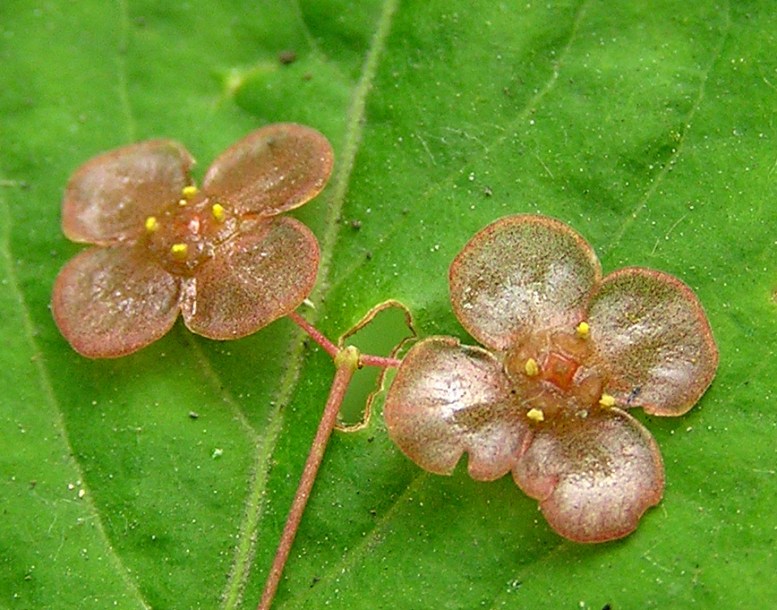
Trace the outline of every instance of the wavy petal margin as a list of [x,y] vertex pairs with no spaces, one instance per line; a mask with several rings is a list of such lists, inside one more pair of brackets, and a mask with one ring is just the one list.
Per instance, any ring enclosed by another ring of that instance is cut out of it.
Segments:
[[540,508],[551,527],[561,535],[573,541],[589,543],[602,542],[623,537],[635,530],[644,511],[660,501],[664,486],[664,470],[658,446],[650,434],[639,422],[623,411],[614,408],[607,411],[594,412],[586,419],[575,418],[539,427],[513,470],[514,479],[524,492],[540,501]]
[[501,363],[485,350],[461,345],[453,337],[432,337],[417,343],[405,357],[387,395],[384,414],[390,437],[410,459],[426,470],[439,474],[451,474],[463,453],[469,453],[468,471],[476,480],[493,480],[507,473],[514,464],[524,436],[528,430],[524,412],[511,393],[511,385],[502,370]]

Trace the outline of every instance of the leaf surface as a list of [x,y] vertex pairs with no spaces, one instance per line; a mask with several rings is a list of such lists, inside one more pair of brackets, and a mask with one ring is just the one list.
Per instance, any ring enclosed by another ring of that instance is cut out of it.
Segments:
[[[700,404],[681,419],[640,418],[662,447],[667,483],[664,499],[625,541],[582,546],[557,537],[508,477],[487,484],[470,480],[462,463],[450,478],[420,472],[387,438],[378,400],[368,427],[333,437],[277,597],[277,608],[494,608],[765,607],[776,597],[775,570],[777,322],[776,171],[773,109],[777,100],[777,18],[768,2],[606,3],[591,0],[542,4],[313,0],[306,2],[149,3],[135,0],[31,3],[9,0],[0,9],[0,312],[2,401],[0,405],[0,605],[15,608],[255,608],[333,373],[331,361],[284,319],[243,340],[221,343],[192,336],[180,323],[163,339],[129,358],[94,362],[76,355],[57,332],[48,309],[51,286],[60,267],[81,249],[60,233],[60,205],[66,180],[79,165],[98,153],[147,138],[180,140],[198,158],[197,180],[220,151],[267,122],[299,122],[320,129],[336,147],[335,174],[323,195],[293,213],[317,234],[324,256],[310,317],[333,339],[344,333],[378,304],[394,298],[410,309],[418,335],[449,334],[473,344],[450,311],[447,281],[448,264],[475,232],[505,214],[542,213],[566,221],[590,241],[607,273],[623,266],[650,266],[676,275],[698,292],[722,352],[718,376]],[[384,330],[390,337],[406,332],[400,320]],[[297,60],[284,64],[278,56],[290,50]]]

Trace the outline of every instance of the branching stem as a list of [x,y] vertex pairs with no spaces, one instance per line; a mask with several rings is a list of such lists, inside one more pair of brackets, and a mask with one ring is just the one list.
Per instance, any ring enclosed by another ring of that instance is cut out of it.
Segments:
[[333,383],[294,498],[279,543],[257,610],[269,610],[281,579],[284,567],[289,555],[306,505],[310,495],[330,437],[335,426],[342,401],[355,371],[363,366],[398,367],[402,362],[394,358],[360,354],[359,350],[353,346],[340,348],[297,313],[292,311],[288,317],[299,326],[333,358],[336,368]]
[[358,350],[353,347],[347,347],[338,353],[335,359],[337,368],[331,389],[294,498],[265,587],[258,610],[269,610],[282,574],[284,566],[288,557],[302,516],[324,454],[327,443],[335,424],[342,400],[351,379],[358,367],[359,357]]
[[[300,315],[296,312],[291,312],[287,316],[301,328],[334,359],[341,350],[341,349],[330,340],[322,333]],[[383,368],[398,367],[402,363],[398,359],[365,354],[359,356],[359,369],[363,366],[374,366]]]

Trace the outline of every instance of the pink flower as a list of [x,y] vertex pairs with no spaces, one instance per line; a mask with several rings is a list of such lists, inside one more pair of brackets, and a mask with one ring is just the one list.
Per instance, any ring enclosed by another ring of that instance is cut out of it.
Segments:
[[201,192],[192,184],[189,172],[194,160],[181,144],[168,140],[154,140],[127,146],[98,156],[79,168],[68,183],[63,204],[63,232],[73,241],[96,244],[69,261],[55,279],[51,311],[60,330],[76,351],[91,358],[116,357],[134,352],[163,336],[173,325],[180,311],[189,330],[212,339],[233,339],[248,335],[296,308],[314,287],[320,253],[313,233],[298,220],[277,215],[302,205],[321,192],[330,175],[334,155],[325,137],[311,128],[293,124],[276,124],[255,131],[223,152],[207,171]]
[[645,509],[661,501],[665,475],[658,446],[647,430],[626,411],[634,406],[658,416],[678,416],[688,411],[712,383],[719,356],[704,312],[694,293],[678,279],[659,271],[629,267],[602,277],[598,258],[583,238],[561,222],[541,216],[522,215],[502,218],[475,235],[453,262],[449,275],[453,308],[464,329],[489,349],[463,346],[452,337],[433,337],[417,343],[406,356],[388,393],[384,412],[390,436],[411,459],[428,471],[449,475],[464,452],[469,453],[468,472],[476,480],[493,480],[511,471],[517,486],[537,500],[547,521],[561,535],[577,542],[601,542],[632,533]]

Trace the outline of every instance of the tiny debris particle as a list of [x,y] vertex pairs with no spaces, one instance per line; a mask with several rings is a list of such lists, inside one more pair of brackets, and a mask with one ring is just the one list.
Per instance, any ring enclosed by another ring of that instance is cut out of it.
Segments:
[[213,450],[212,457],[213,459],[217,459],[221,457],[224,453],[223,449],[219,448],[217,448]]
[[199,418],[199,414],[198,413],[194,411],[190,411],[188,414],[188,417],[193,420],[195,420]]
[[78,491],[78,498],[81,499],[86,495],[86,491],[83,488]]
[[283,65],[288,65],[294,63],[297,59],[297,55],[295,51],[291,50],[283,50],[278,55],[278,61]]

